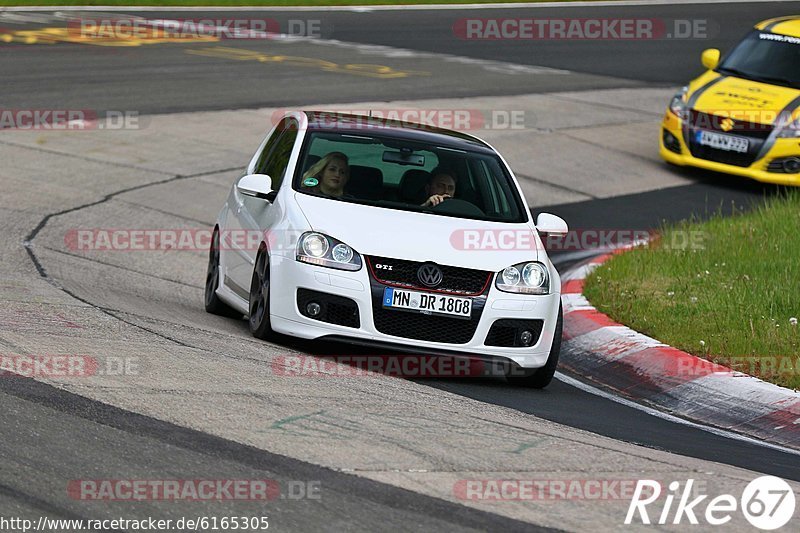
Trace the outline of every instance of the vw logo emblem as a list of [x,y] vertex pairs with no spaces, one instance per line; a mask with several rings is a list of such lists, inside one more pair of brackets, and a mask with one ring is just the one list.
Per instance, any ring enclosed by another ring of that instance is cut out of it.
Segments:
[[426,263],[419,268],[417,272],[417,277],[422,284],[428,287],[436,287],[442,282],[443,278],[442,270],[436,265],[431,263]]

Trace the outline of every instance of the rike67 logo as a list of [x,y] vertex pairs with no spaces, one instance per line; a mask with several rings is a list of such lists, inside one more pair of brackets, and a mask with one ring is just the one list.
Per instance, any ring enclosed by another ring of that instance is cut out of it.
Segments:
[[714,526],[723,525],[731,521],[734,513],[741,512],[749,523],[756,528],[763,530],[775,530],[784,526],[792,519],[795,509],[795,495],[790,485],[782,479],[774,476],[762,476],[750,482],[745,488],[738,500],[732,494],[721,494],[708,501],[709,495],[693,492],[694,479],[688,479],[682,488],[679,481],[672,481],[668,486],[668,491],[663,499],[663,505],[660,509],[663,489],[660,482],[653,480],[638,480],[624,523],[629,526],[636,520],[645,525],[656,524],[700,524],[698,517],[704,519],[706,523]]

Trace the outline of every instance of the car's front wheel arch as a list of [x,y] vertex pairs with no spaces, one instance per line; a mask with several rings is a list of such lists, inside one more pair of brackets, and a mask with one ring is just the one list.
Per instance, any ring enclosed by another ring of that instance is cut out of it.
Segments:
[[523,369],[512,363],[506,367],[507,374],[506,378],[510,385],[541,389],[546,387],[552,380],[556,371],[560,355],[563,330],[563,310],[561,304],[559,303],[558,311],[548,358],[544,366],[536,369]]
[[211,240],[209,244],[209,254],[204,291],[204,306],[207,312],[218,315],[228,317],[236,317],[241,318],[242,313],[237,311],[220,299],[217,293],[218,288],[222,285],[221,254],[222,247],[220,241],[220,235],[219,226],[215,225],[212,233]]
[[268,246],[262,240],[256,255],[251,282],[248,305],[248,317],[249,329],[254,336],[261,339],[268,339],[272,334],[270,314],[271,264]]

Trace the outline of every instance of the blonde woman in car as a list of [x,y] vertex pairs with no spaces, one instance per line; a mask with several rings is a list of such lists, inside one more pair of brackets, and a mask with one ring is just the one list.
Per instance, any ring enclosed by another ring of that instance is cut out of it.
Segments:
[[345,196],[344,188],[348,181],[350,176],[348,157],[344,154],[340,152],[330,152],[324,156],[307,171],[303,176],[301,184],[304,189],[337,198]]

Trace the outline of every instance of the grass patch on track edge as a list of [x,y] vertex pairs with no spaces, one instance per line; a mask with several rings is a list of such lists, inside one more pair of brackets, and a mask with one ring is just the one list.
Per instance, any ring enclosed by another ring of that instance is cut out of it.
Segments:
[[592,272],[585,281],[584,294],[597,309],[633,329],[683,351],[789,388],[800,389],[800,293],[800,191],[795,190],[767,200],[751,211],[728,217],[717,215],[704,222],[688,221],[665,226],[651,243],[615,256]]

